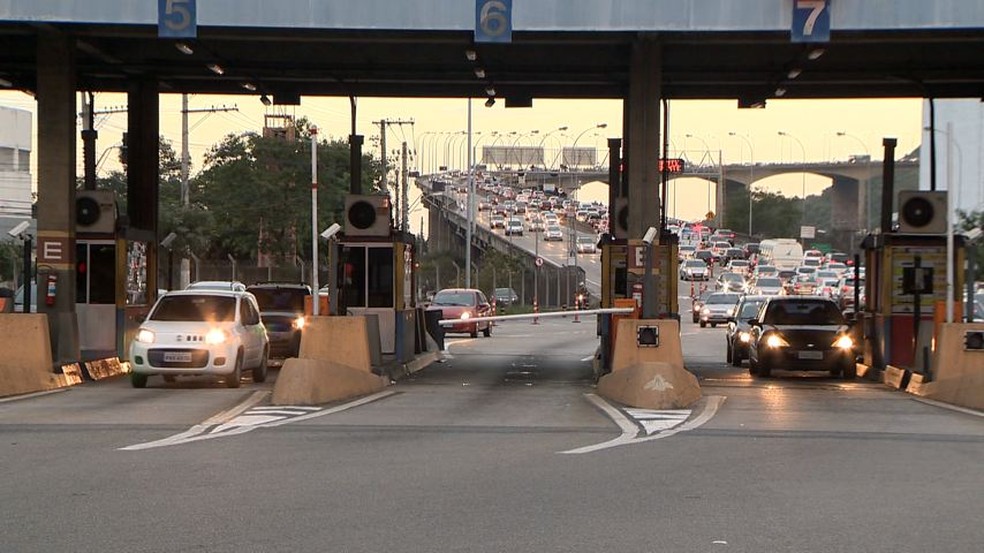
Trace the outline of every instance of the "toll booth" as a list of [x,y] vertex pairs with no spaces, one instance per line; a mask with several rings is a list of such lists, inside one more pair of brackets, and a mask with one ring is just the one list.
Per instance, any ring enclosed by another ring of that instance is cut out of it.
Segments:
[[[939,305],[945,306],[947,293],[946,278],[946,237],[942,235],[885,233],[869,235],[862,243],[866,260],[864,318],[863,327],[865,338],[864,364],[877,367],[892,365],[925,374],[935,342],[934,315]],[[961,305],[964,275],[963,264],[965,250],[963,237],[958,235],[954,242],[954,318],[958,321],[963,312]]]
[[[602,246],[602,307],[608,308],[615,307],[615,301],[619,299],[635,299],[641,308],[645,267],[645,243],[641,240],[613,240]],[[678,272],[678,238],[670,232],[660,236],[660,245],[653,245],[653,275],[656,281],[657,302],[656,307],[659,318],[679,318],[678,281],[676,277]]]
[[406,327],[413,329],[416,322],[414,311],[416,304],[416,264],[412,238],[408,235],[395,238],[343,238],[339,244],[339,305],[336,313],[340,315],[373,316],[378,322],[380,344],[383,354],[394,354],[398,352],[398,331]]

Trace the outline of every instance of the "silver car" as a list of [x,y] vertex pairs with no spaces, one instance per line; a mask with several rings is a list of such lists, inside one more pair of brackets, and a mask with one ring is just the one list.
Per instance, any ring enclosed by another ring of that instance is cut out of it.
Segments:
[[713,328],[720,324],[727,323],[729,319],[735,315],[736,308],[741,296],[740,294],[723,292],[718,292],[710,295],[701,310],[700,315],[700,327],[706,327],[709,323]]
[[705,281],[709,279],[709,273],[707,265],[704,261],[697,259],[687,259],[681,264],[679,272],[679,279],[689,281],[700,280]]

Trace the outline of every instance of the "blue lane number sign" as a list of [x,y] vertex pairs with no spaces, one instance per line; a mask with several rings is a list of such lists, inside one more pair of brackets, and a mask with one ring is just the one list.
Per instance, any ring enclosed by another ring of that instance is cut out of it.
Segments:
[[829,42],[831,26],[830,7],[830,0],[793,0],[793,11],[791,37],[792,42]]
[[196,0],[158,0],[159,11],[158,28],[158,35],[162,38],[197,38],[197,11]]
[[512,27],[512,0],[476,0],[476,17],[475,42],[482,43],[511,43]]

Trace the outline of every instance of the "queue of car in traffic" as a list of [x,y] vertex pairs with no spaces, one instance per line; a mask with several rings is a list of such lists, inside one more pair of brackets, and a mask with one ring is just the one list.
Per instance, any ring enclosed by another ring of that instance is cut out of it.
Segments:
[[806,250],[796,264],[788,264],[791,241],[783,241],[781,266],[753,242],[736,248],[727,231],[693,241],[680,247],[679,279],[692,282],[692,321],[702,327],[726,326],[726,361],[737,368],[747,361],[749,373],[759,377],[768,377],[776,370],[819,370],[848,379],[855,379],[858,348],[852,333],[852,318],[848,315],[854,311],[856,293],[864,301],[864,267],[852,267],[846,254]]

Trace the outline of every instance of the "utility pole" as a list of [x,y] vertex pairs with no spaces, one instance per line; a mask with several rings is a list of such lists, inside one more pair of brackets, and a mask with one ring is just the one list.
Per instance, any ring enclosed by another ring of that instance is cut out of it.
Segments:
[[[209,113],[238,111],[238,107],[217,107],[190,109],[188,94],[182,94],[182,133],[181,156],[181,205],[186,209],[190,204],[189,180],[190,164],[189,139],[189,113]],[[180,262],[180,274],[179,283],[180,289],[186,288],[190,282],[190,261],[186,255],[182,255]]]
[[407,142],[403,141],[402,146],[401,193],[401,223],[400,228],[404,233],[408,232],[409,213],[408,198],[409,179],[408,164],[408,149]]
[[[384,192],[390,193],[390,189],[388,179],[388,164],[386,144],[387,128],[394,125],[400,126],[407,125],[414,126],[414,120],[393,120],[383,119],[372,123],[380,126],[380,142],[381,162],[382,178],[381,187]],[[399,205],[400,193],[397,189],[393,195],[396,200],[397,214],[402,213],[402,209]]]
[[90,92],[80,92],[83,107],[81,115],[83,128],[81,135],[83,141],[84,187],[87,190],[94,190],[96,183],[96,163],[95,156],[96,142],[98,134],[94,127],[94,95]]

